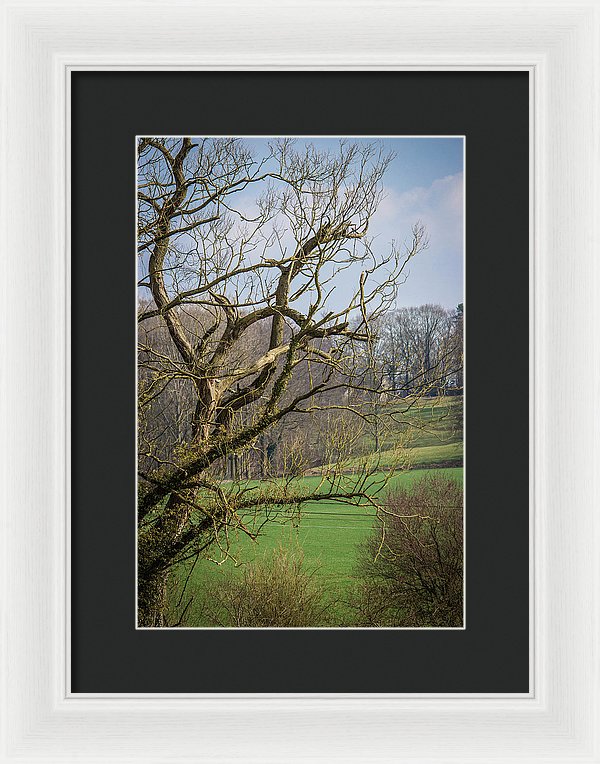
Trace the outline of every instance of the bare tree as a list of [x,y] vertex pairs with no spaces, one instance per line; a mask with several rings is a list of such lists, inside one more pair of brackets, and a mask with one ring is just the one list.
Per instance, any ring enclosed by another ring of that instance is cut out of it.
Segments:
[[[415,224],[405,245],[393,243],[382,253],[368,236],[369,223],[382,195],[382,178],[392,158],[377,146],[340,142],[337,152],[318,152],[312,145],[297,148],[292,140],[274,140],[263,157],[255,158],[242,139],[167,139],[149,137],[138,140],[138,246],[141,290],[146,290],[139,309],[139,379],[138,624],[145,626],[165,626],[166,578],[174,565],[215,549],[226,559],[230,531],[237,529],[255,536],[260,526],[251,519],[266,508],[296,506],[308,500],[336,497],[352,503],[373,502],[367,490],[370,474],[367,469],[349,478],[335,461],[324,464],[320,488],[307,494],[292,479],[302,471],[302,464],[287,472],[285,480],[263,481],[259,488],[237,480],[225,484],[223,474],[237,478],[256,450],[261,452],[264,476],[269,477],[269,434],[284,421],[342,408],[359,419],[364,416],[363,397],[373,391],[374,377],[365,374],[365,358],[373,353],[372,327],[393,302],[404,265],[428,242],[422,225]],[[343,277],[344,298],[338,298]]]
[[399,308],[383,315],[379,322],[378,331],[379,340],[378,353],[383,365],[383,371],[391,391],[404,398],[416,392],[426,395],[438,395],[445,392],[449,386],[456,392],[462,391],[463,344],[462,333],[462,305],[455,311],[449,311],[438,305],[427,304],[419,306]]

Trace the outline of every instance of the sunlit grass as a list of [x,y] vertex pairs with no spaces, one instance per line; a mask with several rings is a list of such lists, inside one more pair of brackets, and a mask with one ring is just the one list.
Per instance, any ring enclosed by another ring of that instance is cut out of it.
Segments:
[[[373,527],[375,510],[367,506],[358,507],[337,501],[325,500],[304,503],[292,516],[284,509],[272,512],[271,520],[264,525],[258,540],[252,541],[245,533],[237,532],[230,539],[231,558],[219,565],[204,559],[198,560],[191,571],[182,604],[186,604],[195,595],[186,613],[186,625],[202,626],[198,605],[203,582],[223,576],[239,575],[240,567],[264,556],[281,545],[296,547],[302,550],[306,567],[310,569],[318,568],[318,574],[329,589],[335,593],[337,601],[334,607],[337,621],[342,625],[347,621],[349,614],[344,602],[351,584],[357,545],[366,539]],[[400,473],[389,480],[388,489],[400,484],[410,484],[425,474],[440,473],[462,480],[463,468],[449,468],[441,470],[412,470]],[[319,486],[319,478],[315,476],[295,480],[297,489],[303,488],[307,494]],[[191,562],[177,570],[176,578],[181,584],[190,572]],[[382,480],[383,474],[373,476],[374,483]],[[180,591],[173,594],[172,603],[179,599]]]

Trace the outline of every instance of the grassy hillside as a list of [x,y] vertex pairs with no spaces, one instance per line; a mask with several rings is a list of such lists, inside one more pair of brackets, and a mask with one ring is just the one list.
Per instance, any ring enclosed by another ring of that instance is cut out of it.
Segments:
[[[463,465],[463,400],[461,395],[451,397],[425,398],[412,403],[408,398],[402,403],[385,406],[381,409],[388,426],[379,433],[379,449],[376,448],[376,441],[373,434],[364,435],[358,452],[369,455],[366,462],[368,469],[376,467],[387,469],[400,462],[404,468],[411,469],[440,466],[447,467],[459,467]],[[365,463],[364,455],[348,461],[345,466],[349,472],[359,470]],[[319,474],[320,467],[309,470],[309,474]]]
[[[230,542],[231,558],[220,564],[203,559],[180,566],[173,578],[172,604],[179,602],[183,583],[187,581],[185,593],[181,601],[184,606],[193,594],[194,598],[187,611],[184,625],[203,626],[200,604],[203,584],[228,577],[240,575],[244,565],[268,556],[281,545],[302,551],[307,569],[312,570],[336,597],[332,610],[339,625],[349,622],[350,612],[345,602],[351,585],[358,547],[371,532],[374,522],[374,508],[358,507],[330,500],[303,503],[300,510],[293,508],[269,509],[268,519],[265,512],[245,518],[253,531],[264,523],[259,537],[255,542],[242,532],[231,535]],[[403,469],[391,479],[385,490],[393,489],[394,485],[409,484],[433,470],[463,481],[463,397],[425,398],[411,406],[409,400],[389,406],[385,413],[392,414],[395,420],[387,430],[378,434],[379,448],[376,452],[374,435],[365,435],[359,451],[369,456],[350,460],[344,464],[348,485],[353,481],[352,475],[367,463],[369,469],[385,470],[398,463],[399,455]],[[322,468],[314,468],[307,476],[294,480],[294,488],[298,493],[325,492],[318,475]],[[371,489],[375,493],[384,481],[384,472],[378,472],[370,478]],[[243,487],[260,491],[261,481],[246,481]],[[213,553],[216,559],[222,557],[217,548]],[[233,488],[233,484],[223,483],[224,489]]]
[[[292,518],[283,510],[264,525],[259,539],[255,542],[243,533],[236,534],[231,540],[231,553],[239,567],[230,559],[221,565],[205,560],[199,560],[193,568],[189,564],[178,569],[176,578],[180,585],[189,576],[183,603],[187,603],[192,594],[196,598],[188,608],[185,625],[203,626],[199,605],[203,583],[223,577],[239,575],[243,565],[269,554],[280,545],[291,546],[302,550],[307,569],[316,569],[324,584],[335,593],[337,601],[334,606],[335,617],[342,626],[349,616],[349,611],[344,602],[351,584],[357,549],[357,545],[364,541],[372,529],[374,520],[374,510],[328,500],[304,504],[299,514]],[[390,480],[390,487],[402,483],[409,484],[430,471],[411,470],[398,474]],[[315,489],[319,479],[310,477],[297,481],[307,492]],[[462,481],[462,468],[436,470]],[[173,592],[172,601],[178,601],[180,592]]]

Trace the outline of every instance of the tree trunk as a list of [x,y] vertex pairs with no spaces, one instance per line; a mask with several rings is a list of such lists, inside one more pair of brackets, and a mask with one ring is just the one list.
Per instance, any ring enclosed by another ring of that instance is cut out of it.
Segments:
[[[166,618],[167,608],[167,584],[170,568],[177,555],[181,550],[179,546],[192,511],[189,503],[184,503],[171,494],[159,517],[153,524],[138,527],[138,626],[163,627],[168,625]],[[188,497],[193,499],[193,493],[188,491]]]
[[161,571],[161,572],[145,577],[140,573],[138,579],[138,627],[164,627],[168,625],[165,618],[167,603],[167,585],[168,571]]

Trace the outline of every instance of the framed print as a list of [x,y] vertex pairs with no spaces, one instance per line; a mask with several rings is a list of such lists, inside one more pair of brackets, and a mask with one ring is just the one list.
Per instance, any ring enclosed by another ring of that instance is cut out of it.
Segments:
[[3,358],[3,684],[1,761],[430,761],[598,761],[598,401],[597,283],[598,119],[598,6],[588,2],[532,2],[516,10],[503,4],[377,5],[287,4],[197,6],[5,4],[2,231],[5,256]]

